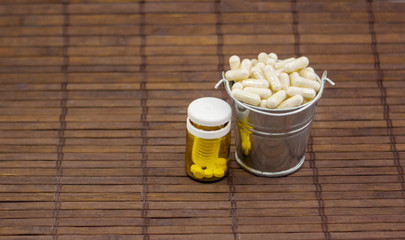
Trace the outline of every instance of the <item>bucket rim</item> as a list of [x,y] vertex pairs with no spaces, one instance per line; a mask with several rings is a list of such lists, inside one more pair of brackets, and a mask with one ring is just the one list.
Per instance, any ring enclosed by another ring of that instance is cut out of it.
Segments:
[[271,116],[286,116],[298,113],[305,110],[310,107],[314,104],[316,104],[321,97],[322,96],[326,81],[333,86],[335,86],[335,84],[332,80],[327,77],[327,72],[326,69],[323,73],[321,79],[316,72],[317,81],[321,83],[321,87],[315,98],[310,101],[309,102],[297,107],[288,109],[271,109],[258,107],[244,103],[234,98],[231,93],[231,89],[229,81],[225,77],[224,72],[222,72],[222,79],[218,81],[215,87],[217,89],[221,83],[224,83],[226,91],[233,101],[242,106],[252,111],[266,115]]

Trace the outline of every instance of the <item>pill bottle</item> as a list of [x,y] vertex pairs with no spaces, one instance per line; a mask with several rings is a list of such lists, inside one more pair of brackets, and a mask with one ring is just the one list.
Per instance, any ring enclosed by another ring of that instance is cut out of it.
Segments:
[[185,169],[188,176],[198,181],[205,182],[212,182],[222,179],[228,172],[228,166],[230,146],[231,136],[231,122],[232,110],[228,103],[220,99],[211,97],[205,97],[194,100],[188,107],[186,146]]

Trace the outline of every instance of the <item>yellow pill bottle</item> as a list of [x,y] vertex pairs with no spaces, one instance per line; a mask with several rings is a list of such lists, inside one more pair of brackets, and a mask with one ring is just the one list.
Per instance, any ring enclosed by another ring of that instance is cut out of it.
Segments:
[[198,181],[205,182],[211,182],[219,180],[223,178],[227,175],[231,137],[231,126],[232,110],[228,103],[220,99],[211,97],[204,97],[195,100],[189,104],[187,111],[188,115],[187,120],[186,152],[185,161],[185,169],[188,176]]

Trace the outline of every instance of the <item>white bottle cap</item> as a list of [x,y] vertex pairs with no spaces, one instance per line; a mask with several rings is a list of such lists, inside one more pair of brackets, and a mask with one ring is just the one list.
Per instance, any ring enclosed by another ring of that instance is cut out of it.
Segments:
[[188,116],[191,121],[199,125],[210,127],[223,125],[231,120],[232,110],[228,103],[218,98],[210,97],[205,97],[194,100],[188,107]]
[[[205,97],[194,100],[188,107],[187,130],[192,134],[197,137],[208,139],[212,139],[219,138],[226,135],[230,131],[231,123],[232,112],[231,108],[228,103],[220,99],[211,97]],[[196,124],[207,127],[220,126],[229,123],[223,128],[218,130],[208,131],[203,130],[197,128],[192,125],[190,121]]]

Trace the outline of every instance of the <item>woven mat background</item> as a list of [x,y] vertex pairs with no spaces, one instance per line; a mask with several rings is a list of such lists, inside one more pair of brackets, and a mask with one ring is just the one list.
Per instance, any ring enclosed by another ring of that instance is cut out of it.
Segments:
[[[142,1],[120,0],[1,0],[0,8],[0,239],[76,240],[201,239],[239,240],[246,239],[405,239],[405,183],[404,179],[405,123],[405,1],[310,0],[294,1],[224,0],[176,1],[160,0]],[[220,79],[222,70],[228,69],[228,57],[234,54],[252,59],[261,51],[277,53],[280,58],[306,55],[319,75],[324,69],[337,84],[334,88],[328,85],[319,104],[307,149],[306,162],[301,170],[285,178],[261,178],[248,174],[236,165],[232,154],[230,174],[223,180],[212,184],[200,184],[185,176],[184,165],[186,107],[194,99],[205,96],[214,96],[230,100],[224,90],[214,90],[214,84]]]

